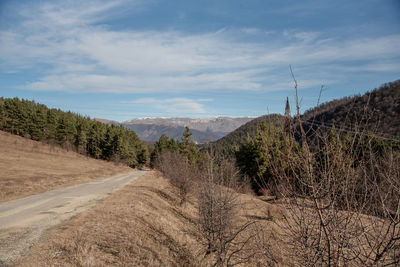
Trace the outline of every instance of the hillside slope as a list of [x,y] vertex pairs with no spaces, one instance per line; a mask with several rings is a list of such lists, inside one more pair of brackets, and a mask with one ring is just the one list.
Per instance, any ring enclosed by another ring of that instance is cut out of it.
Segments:
[[120,173],[132,171],[129,167],[101,160],[96,160],[71,151],[64,150],[58,146],[45,144],[0,131],[0,168],[1,172],[0,177],[0,202],[6,201],[70,185],[87,182]]
[[[201,230],[199,223],[199,203],[194,192],[190,193],[185,203],[181,206],[178,189],[173,186],[157,172],[148,172],[90,210],[75,217],[65,224],[57,228],[39,243],[32,247],[28,255],[15,266],[216,266],[216,261],[207,249],[207,241]],[[319,222],[311,208],[312,201],[299,199],[295,203],[284,199],[276,200],[243,194],[237,194],[237,204],[233,224],[251,223],[235,239],[238,250],[228,250],[238,256],[231,262],[241,266],[325,266],[329,264],[313,264],[322,256],[308,257],[319,252],[314,245],[318,239],[325,240],[314,230],[319,228]],[[347,261],[340,259],[340,265],[353,266],[384,266],[392,256],[388,252],[378,264],[369,264],[374,261],[364,260],[363,256],[367,255],[373,260],[376,252],[370,250],[362,235],[346,241],[338,238],[347,251],[339,253],[356,253],[348,255],[361,255],[360,261],[356,256]],[[367,237],[380,232],[379,219],[372,216],[359,215],[364,225],[373,225]],[[348,218],[342,212],[339,217],[345,224]],[[307,218],[299,222],[305,223],[300,226],[296,224],[299,218]],[[303,243],[308,246],[303,250],[299,245]],[[345,237],[352,236],[343,230]],[[348,224],[349,229],[359,229]],[[385,266],[398,266],[394,263]],[[378,235],[378,241],[383,239]],[[397,253],[395,248],[391,252]]]
[[252,120],[248,122],[229,134],[214,142],[202,146],[203,151],[205,149],[211,151],[211,150],[217,153],[221,153],[225,156],[230,157],[234,157],[234,152],[237,146],[242,142],[246,140],[247,136],[251,137],[255,136],[257,130],[263,122],[267,122],[271,123],[279,127],[284,121],[285,117],[281,115],[277,114],[272,114],[270,115],[265,115]]
[[114,161],[123,162],[131,167],[140,167],[146,164],[148,155],[147,151],[147,147],[137,136],[133,131],[130,131],[121,126],[109,125],[102,123],[69,111],[67,112],[57,109],[51,109],[44,105],[28,100],[16,98],[6,98],[0,97],[0,130],[4,131],[38,141],[43,141],[57,144],[65,148],[73,149],[84,155],[88,155],[94,158]]
[[[210,258],[205,256],[204,240],[199,231],[197,223],[197,203],[195,195],[191,194],[187,202],[183,205],[179,205],[180,199],[176,188],[172,187],[170,183],[157,172],[149,172],[107,199],[101,204],[87,212],[79,215],[63,226],[58,228],[42,242],[33,247],[27,257],[15,266],[151,266],[211,266]],[[282,218],[282,205],[273,205],[249,195],[239,194],[240,206],[239,210],[241,223],[256,218],[259,227],[264,227],[266,236],[272,231],[278,232],[279,228],[276,223]],[[255,251],[253,258],[238,266],[264,266],[266,262],[264,256]],[[288,261],[280,256],[280,247],[276,246],[268,251],[277,255],[280,264],[284,265]],[[250,240],[255,249],[264,240]],[[252,235],[255,229],[249,227],[244,235]],[[268,239],[276,244],[277,237]]]
[[313,127],[313,129],[330,128],[334,126],[338,129],[342,128],[346,131],[355,131],[361,128],[375,133],[379,136],[386,138],[400,137],[400,80],[388,83],[361,96],[347,97],[325,103],[305,112],[301,119],[305,122],[305,129]]
[[[301,117],[305,130],[310,133],[314,131],[308,131],[311,127],[315,130],[321,130],[326,131],[333,127],[348,132],[353,132],[362,129],[375,133],[381,137],[390,139],[395,138],[400,136],[400,80],[388,83],[361,96],[347,97],[327,102],[305,112]],[[278,114],[272,114],[259,117],[245,124],[226,136],[208,145],[204,145],[202,149],[213,150],[217,153],[221,153],[226,156],[232,157],[236,146],[246,140],[247,136],[254,137],[258,127],[264,122],[269,122],[279,127],[284,121],[285,117]],[[296,117],[292,121],[296,123]]]

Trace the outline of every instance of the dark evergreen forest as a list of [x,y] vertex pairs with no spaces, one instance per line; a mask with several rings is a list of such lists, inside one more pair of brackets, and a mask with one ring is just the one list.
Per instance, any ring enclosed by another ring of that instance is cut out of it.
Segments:
[[65,112],[58,109],[51,109],[42,104],[27,100],[15,98],[4,98],[0,97],[0,130],[4,131],[34,140],[53,144],[57,144],[67,149],[71,149],[94,158],[119,162],[124,163],[131,167],[140,167],[147,163],[148,157],[147,147],[138,137],[136,133],[121,126],[107,125],[72,112]]

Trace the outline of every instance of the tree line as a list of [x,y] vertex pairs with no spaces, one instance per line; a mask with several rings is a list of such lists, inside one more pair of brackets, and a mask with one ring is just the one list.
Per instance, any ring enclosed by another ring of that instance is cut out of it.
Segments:
[[150,165],[155,168],[159,162],[161,157],[163,153],[170,152],[179,153],[184,157],[188,164],[193,165],[199,164],[204,155],[199,149],[197,145],[191,140],[192,133],[188,127],[185,127],[185,130],[181,137],[181,141],[170,138],[166,135],[162,134],[159,139],[155,144],[150,154]]
[[71,112],[65,112],[58,109],[51,109],[44,105],[28,100],[16,98],[6,98],[0,97],[0,129],[7,132],[37,141],[43,141],[48,143],[57,144],[67,149],[72,149],[82,154],[90,156],[97,159],[110,160],[124,163],[131,167],[142,167],[148,160],[148,147],[138,137],[136,133],[121,126],[107,125],[93,120],[88,117]]

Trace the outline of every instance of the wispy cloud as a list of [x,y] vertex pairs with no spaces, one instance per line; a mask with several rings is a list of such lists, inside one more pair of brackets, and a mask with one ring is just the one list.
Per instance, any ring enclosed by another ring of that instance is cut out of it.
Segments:
[[[341,66],[357,61],[359,68],[381,71],[399,71],[400,51],[397,46],[400,41],[400,35],[390,35],[373,38],[369,37],[345,40],[329,39],[319,33],[289,30],[272,34],[269,42],[246,42],[244,36],[257,34],[264,31],[254,28],[243,29],[238,31],[225,29],[215,32],[199,34],[191,34],[173,31],[157,31],[115,30],[100,23],[109,16],[116,16],[116,7],[128,7],[139,10],[145,7],[144,1],[120,1],[111,2],[101,1],[86,1],[81,4],[73,1],[63,5],[47,3],[30,7],[34,10],[21,10],[20,21],[14,28],[0,32],[0,69],[10,71],[22,71],[26,69],[35,69],[41,73],[40,77],[28,84],[22,85],[24,89],[50,91],[102,92],[119,93],[181,92],[194,91],[249,90],[280,90],[290,88],[289,64],[295,65],[300,70],[318,69],[320,76],[302,80],[304,85],[324,84],[335,81],[329,73],[334,66],[339,70]],[[201,111],[202,107],[197,101],[192,109]],[[157,103],[164,108],[166,103]]]
[[326,10],[327,6],[328,5],[332,7],[337,3],[333,2],[330,2],[324,3],[318,0],[302,0],[304,1],[294,3],[278,8],[270,10],[269,11],[270,13],[274,13],[281,14],[287,16],[309,16],[315,14],[315,12],[320,12],[324,10]]
[[[197,115],[206,114],[207,112],[203,104],[199,103],[205,101],[203,98],[196,101],[191,99],[185,98],[170,98],[166,99],[144,98],[134,100],[130,101],[124,101],[121,103],[127,104],[142,105],[146,105],[159,111],[169,115],[172,114],[180,114]],[[207,99],[206,101],[212,101],[211,99]]]

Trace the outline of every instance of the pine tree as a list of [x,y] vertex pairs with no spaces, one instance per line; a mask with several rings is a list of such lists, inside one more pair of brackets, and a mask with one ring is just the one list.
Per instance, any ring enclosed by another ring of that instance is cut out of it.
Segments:
[[284,132],[289,133],[291,132],[292,120],[290,109],[290,106],[288,96],[286,100],[285,113],[285,120],[283,126]]
[[291,116],[290,107],[288,96],[286,100],[285,112],[285,116],[288,118],[292,117]]
[[196,145],[191,139],[192,133],[191,133],[189,128],[186,126],[183,134],[181,139],[183,143],[180,143],[180,151],[188,160],[190,164],[195,164],[199,157],[199,150]]
[[182,139],[182,143],[187,145],[188,144],[189,144],[191,139],[192,133],[190,131],[189,126],[188,128],[186,125],[185,130],[181,139]]
[[57,115],[55,110],[47,110],[46,115],[46,119],[45,134],[46,139],[51,140],[57,139],[56,138],[56,134],[57,120]]
[[246,141],[241,144],[235,154],[237,163],[242,172],[252,178],[253,183],[252,185],[254,190],[257,191],[268,183],[273,182],[274,177],[273,172],[273,162],[280,157],[276,156],[283,150],[282,133],[275,127],[271,124],[264,123],[258,130],[255,138],[251,138],[248,136]]
[[40,106],[36,106],[36,110],[31,114],[32,117],[29,126],[29,133],[30,135],[32,140],[38,140],[36,141],[42,140],[45,138],[45,134],[44,130],[46,126],[46,115],[43,110]]
[[170,139],[167,135],[163,134],[162,134],[157,142],[155,143],[154,148],[150,156],[150,165],[153,167],[157,159],[163,152],[168,151],[178,151],[179,149],[179,144],[172,138]]
[[84,119],[80,118],[78,123],[76,127],[76,133],[75,140],[74,144],[76,148],[79,153],[86,153],[87,145],[87,133],[88,129],[86,121],[86,119]]

